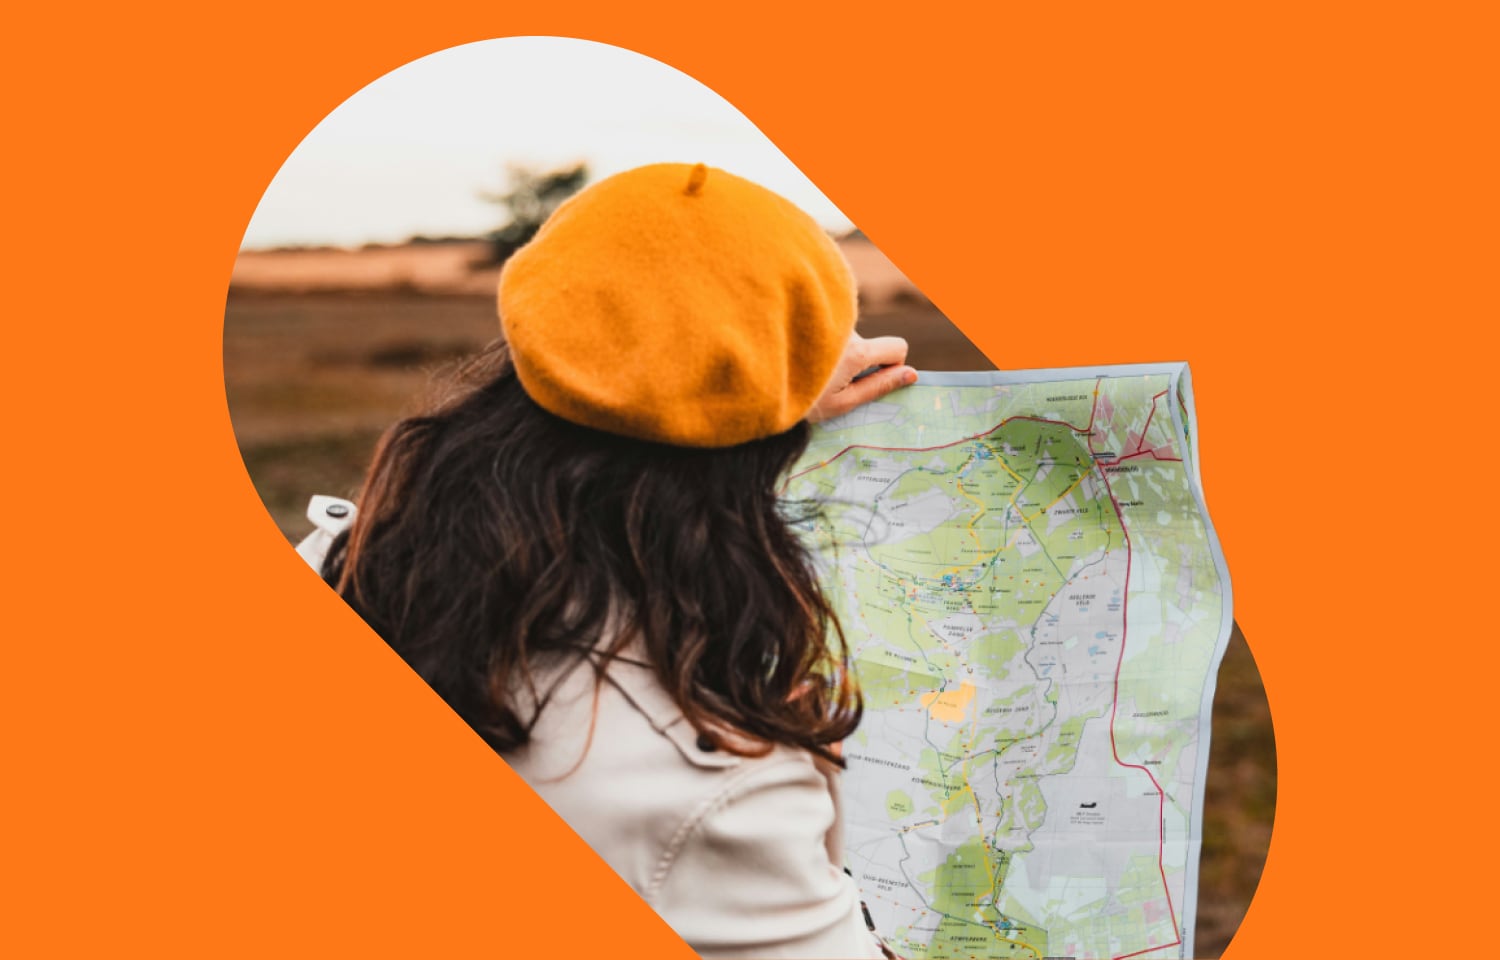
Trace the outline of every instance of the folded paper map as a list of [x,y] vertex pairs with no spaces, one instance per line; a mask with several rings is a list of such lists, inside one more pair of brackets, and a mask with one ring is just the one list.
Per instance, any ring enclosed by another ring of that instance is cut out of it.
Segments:
[[909,957],[1189,957],[1191,953],[1211,704],[1217,668],[1232,628],[1230,584],[1201,492],[1196,425],[1188,367],[1177,363],[994,373],[923,373],[917,384],[821,426],[786,488],[787,499],[816,501],[821,509],[798,525],[816,549],[826,591],[839,613],[866,702],[864,722],[845,745],[846,865],[858,881],[878,932],[898,954]]

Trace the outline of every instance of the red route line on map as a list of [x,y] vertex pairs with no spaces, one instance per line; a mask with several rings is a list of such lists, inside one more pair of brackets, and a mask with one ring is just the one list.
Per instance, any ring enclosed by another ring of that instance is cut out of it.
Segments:
[[1151,456],[1156,462],[1171,462],[1182,463],[1181,458],[1171,457],[1163,457],[1156,455],[1155,450],[1143,450],[1116,459],[1109,462],[1106,466],[1124,462],[1138,457],[1147,456]]
[[[1110,735],[1111,749],[1115,762],[1124,768],[1140,770],[1146,774],[1157,792],[1159,804],[1158,829],[1159,842],[1158,853],[1158,867],[1176,938],[1173,942],[1149,947],[1113,958],[1113,960],[1123,960],[1153,951],[1180,945],[1182,941],[1164,869],[1165,793],[1150,769],[1144,765],[1127,763],[1120,758],[1115,737],[1115,725],[1118,709],[1119,681],[1128,634],[1129,585],[1133,554],[1132,541],[1118,500],[1114,495],[1107,471],[1100,469],[1100,473],[1120,523],[1127,550],[1127,564],[1122,605],[1122,627],[1119,658],[1116,664],[1110,722]],[[1093,454],[1093,435],[1091,430],[1087,440],[1089,451]]]
[[1138,454],[1141,452],[1145,442],[1146,436],[1157,409],[1157,401],[1169,391],[1164,390],[1153,396],[1152,401],[1152,407],[1141,433],[1136,450],[1132,455]]
[[1152,408],[1145,425],[1142,430],[1135,451],[1129,454],[1115,459],[1110,463],[1121,463],[1135,458],[1149,455],[1155,462],[1174,462],[1181,463],[1183,459],[1175,457],[1164,457],[1157,454],[1155,448],[1149,449],[1142,449],[1145,445],[1147,432],[1157,410],[1157,401],[1169,391],[1164,390],[1152,397]]
[[[1119,502],[1114,494],[1103,464],[1095,460],[1094,465],[1103,481],[1124,534],[1127,551],[1127,564],[1122,612],[1122,628],[1119,658],[1116,663],[1110,723],[1111,752],[1116,763],[1124,768],[1144,771],[1157,791],[1159,804],[1158,829],[1158,867],[1174,930],[1177,934],[1176,940],[1112,958],[1112,960],[1124,960],[1154,951],[1181,945],[1182,941],[1164,868],[1165,793],[1149,768],[1143,765],[1126,763],[1119,756],[1115,736],[1115,723],[1118,707],[1119,680],[1128,632],[1129,585],[1133,551],[1130,537]],[[790,486],[792,481],[830,465],[833,461],[856,449],[866,449],[890,452],[924,452],[948,448],[983,438],[1016,419],[1067,427],[1074,432],[1086,435],[1089,452],[1093,457],[1093,427],[1096,419],[1101,378],[1096,379],[1089,423],[1084,429],[1066,422],[1026,416],[1009,417],[986,431],[948,443],[925,447],[889,447],[865,444],[850,445],[815,466],[789,477],[783,490]],[[1155,457],[1154,451],[1142,451],[1138,443],[1137,452],[1112,460],[1111,464],[1148,454],[1158,461],[1182,462],[1180,458]],[[1156,408],[1156,400],[1167,391],[1153,397],[1152,415],[1148,415],[1147,428]]]

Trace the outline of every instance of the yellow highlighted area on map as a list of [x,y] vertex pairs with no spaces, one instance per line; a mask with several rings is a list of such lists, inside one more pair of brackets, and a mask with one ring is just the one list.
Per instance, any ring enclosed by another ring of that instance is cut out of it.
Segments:
[[967,708],[977,690],[973,684],[964,682],[957,689],[944,691],[934,691],[922,694],[920,699],[923,707],[927,709],[933,718],[943,722],[954,723],[963,721]]

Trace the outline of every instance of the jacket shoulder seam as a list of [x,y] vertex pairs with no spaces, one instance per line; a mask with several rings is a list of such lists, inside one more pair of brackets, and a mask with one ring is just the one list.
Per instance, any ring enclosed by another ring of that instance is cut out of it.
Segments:
[[677,828],[662,854],[643,894],[649,904],[660,892],[670,872],[688,841],[710,816],[730,803],[745,782],[789,766],[801,766],[804,762],[799,758],[788,757],[771,763],[748,765],[731,776],[717,792],[698,804]]

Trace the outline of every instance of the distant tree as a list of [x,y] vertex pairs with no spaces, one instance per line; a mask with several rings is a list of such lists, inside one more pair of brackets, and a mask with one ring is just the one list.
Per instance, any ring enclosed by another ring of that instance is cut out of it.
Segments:
[[588,183],[589,172],[586,164],[579,163],[570,167],[542,172],[522,164],[508,164],[509,191],[501,194],[482,194],[483,200],[503,206],[507,216],[506,222],[488,235],[491,248],[491,263],[502,263],[533,237],[547,217],[564,201]]

